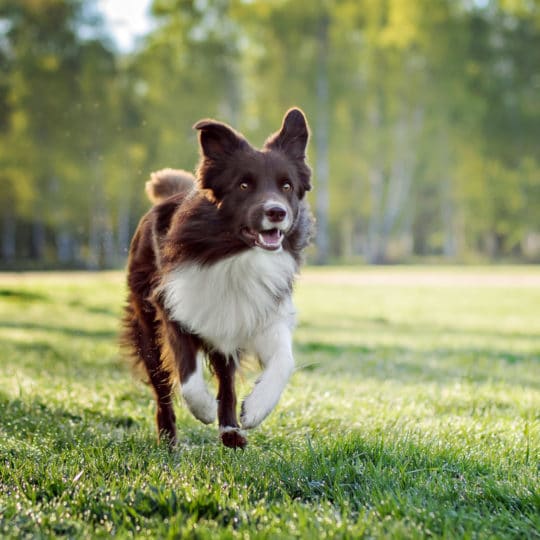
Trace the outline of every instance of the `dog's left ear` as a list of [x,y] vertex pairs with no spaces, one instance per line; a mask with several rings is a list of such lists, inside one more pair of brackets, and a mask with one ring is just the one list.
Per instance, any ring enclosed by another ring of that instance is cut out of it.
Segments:
[[311,188],[311,171],[305,162],[306,156],[306,149],[309,137],[309,131],[306,119],[304,113],[298,108],[292,108],[285,114],[280,131],[272,135],[265,143],[265,148],[281,150],[291,159],[296,162],[303,189],[308,192]]

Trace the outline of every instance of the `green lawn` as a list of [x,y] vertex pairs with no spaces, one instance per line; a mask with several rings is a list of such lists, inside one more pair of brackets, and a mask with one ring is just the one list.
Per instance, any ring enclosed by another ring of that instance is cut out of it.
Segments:
[[[62,274],[14,276],[0,274],[0,537],[125,537],[172,538],[186,536],[198,538],[379,538],[540,538],[540,269],[510,268],[499,269],[309,269],[296,289],[299,323],[295,336],[297,370],[275,412],[251,435],[246,451],[234,451],[219,445],[216,426],[200,425],[178,402],[179,448],[171,453],[155,444],[152,394],[119,358],[116,337],[124,290],[122,274]],[[240,389],[244,396],[257,373],[247,372]]]

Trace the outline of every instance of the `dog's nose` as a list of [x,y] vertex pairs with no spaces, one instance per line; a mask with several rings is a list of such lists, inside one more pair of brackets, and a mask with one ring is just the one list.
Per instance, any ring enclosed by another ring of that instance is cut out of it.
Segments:
[[285,207],[278,205],[272,205],[271,207],[265,208],[265,215],[271,222],[276,223],[283,221],[285,218],[287,213]]

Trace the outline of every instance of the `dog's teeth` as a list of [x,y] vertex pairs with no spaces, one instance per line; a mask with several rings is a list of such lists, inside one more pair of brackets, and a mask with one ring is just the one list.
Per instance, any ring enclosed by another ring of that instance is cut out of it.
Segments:
[[271,230],[259,232],[257,235],[257,242],[259,246],[268,249],[277,249],[281,245],[283,238],[283,231],[276,229]]

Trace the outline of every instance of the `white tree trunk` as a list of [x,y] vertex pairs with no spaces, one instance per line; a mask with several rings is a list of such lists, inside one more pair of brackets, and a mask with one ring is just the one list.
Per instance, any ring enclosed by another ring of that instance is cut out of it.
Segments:
[[329,261],[329,234],[328,230],[329,198],[329,169],[328,146],[329,124],[329,97],[328,74],[328,30],[329,22],[328,17],[325,13],[320,20],[318,34],[318,66],[316,82],[316,97],[317,109],[315,137],[316,157],[315,169],[316,187],[316,207],[317,231],[316,235],[317,255],[317,262],[322,265]]
[[73,261],[73,239],[70,231],[63,228],[59,228],[56,232],[55,236],[55,240],[57,253],[57,258],[59,262],[63,264],[67,264]]
[[119,262],[123,262],[127,258],[129,249],[130,239],[130,227],[131,203],[129,191],[127,187],[124,194],[120,199],[118,211],[117,236],[117,241]]
[[[408,204],[416,160],[415,144],[423,121],[423,110],[419,108],[414,112],[412,119],[404,114],[396,121],[394,135],[394,158],[389,176],[386,181],[380,163],[372,166],[370,177],[372,212],[370,216],[368,262],[374,264],[386,262],[388,258],[388,244],[391,236],[399,220],[403,216]],[[402,236],[402,231],[398,231],[398,236]]]

